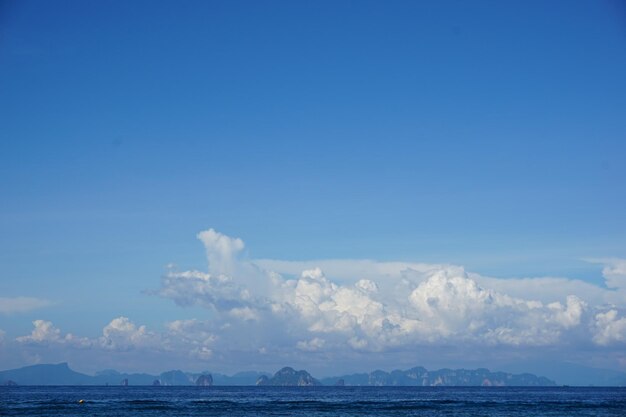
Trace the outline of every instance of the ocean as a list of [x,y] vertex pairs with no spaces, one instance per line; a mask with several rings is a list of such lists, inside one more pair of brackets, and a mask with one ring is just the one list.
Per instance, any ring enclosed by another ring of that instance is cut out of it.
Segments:
[[0,388],[0,416],[119,416],[223,416],[227,417],[250,416],[449,416],[626,416],[626,388],[564,387],[530,388],[502,387],[221,387],[144,387],[134,386],[122,387],[64,386],[58,387],[6,386]]

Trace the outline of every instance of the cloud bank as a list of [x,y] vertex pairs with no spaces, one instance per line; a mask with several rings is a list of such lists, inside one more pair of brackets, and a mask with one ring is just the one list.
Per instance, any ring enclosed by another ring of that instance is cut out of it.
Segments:
[[[254,321],[260,327],[285,329],[280,342],[306,351],[348,348],[363,351],[381,351],[387,349],[409,349],[417,345],[468,344],[472,345],[547,346],[590,343],[605,346],[622,343],[626,335],[624,312],[626,289],[626,263],[621,260],[603,260],[606,289],[582,281],[557,278],[496,279],[466,272],[461,266],[348,260],[308,262],[257,261],[241,259],[244,242],[220,234],[211,229],[198,235],[205,247],[209,264],[208,272],[168,270],[158,294],[182,306],[199,305],[211,310],[220,326],[237,326],[239,322]],[[334,278],[329,278],[322,268],[327,268]]]
[[151,330],[121,315],[102,328],[101,336],[88,338],[65,334],[48,321],[36,320],[31,334],[15,339],[22,346],[50,346],[139,356],[146,352],[176,358],[185,357],[200,363],[237,363],[240,369],[272,361],[279,362],[363,358],[405,354],[413,361],[417,352],[442,352],[451,347],[469,352],[551,352],[574,357],[583,352],[602,352],[620,367],[626,363],[626,261],[618,259],[591,260],[603,264],[604,288],[584,281],[557,277],[500,279],[469,272],[457,265],[373,261],[369,260],[328,260],[297,262],[247,259],[243,254],[244,242],[211,229],[197,234],[206,251],[208,266],[206,271],[178,269],[171,265],[162,278],[160,288],[151,292],[182,307],[199,306],[207,310],[204,319],[172,320],[159,330]]

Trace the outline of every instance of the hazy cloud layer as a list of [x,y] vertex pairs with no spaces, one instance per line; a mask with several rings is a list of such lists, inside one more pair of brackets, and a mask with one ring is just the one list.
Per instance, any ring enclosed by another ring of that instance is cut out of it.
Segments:
[[22,313],[42,308],[51,305],[50,301],[32,297],[13,297],[15,298],[0,297],[0,313],[5,314]]

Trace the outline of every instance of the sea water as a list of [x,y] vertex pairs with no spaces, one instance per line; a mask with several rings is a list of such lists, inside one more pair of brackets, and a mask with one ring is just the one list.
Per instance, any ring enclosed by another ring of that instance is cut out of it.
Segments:
[[141,387],[137,386],[119,387],[68,386],[60,387],[43,387],[18,386],[14,387],[0,387],[0,416],[178,416],[360,416],[553,416],[626,416],[626,388],[562,387],[537,388],[493,387],[223,387]]

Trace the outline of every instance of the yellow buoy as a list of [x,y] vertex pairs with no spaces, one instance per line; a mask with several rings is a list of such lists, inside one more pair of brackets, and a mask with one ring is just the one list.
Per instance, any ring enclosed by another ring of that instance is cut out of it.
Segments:
[[80,399],[78,402],[80,404],[82,404],[86,401],[84,399]]

